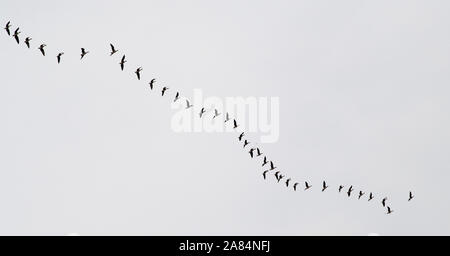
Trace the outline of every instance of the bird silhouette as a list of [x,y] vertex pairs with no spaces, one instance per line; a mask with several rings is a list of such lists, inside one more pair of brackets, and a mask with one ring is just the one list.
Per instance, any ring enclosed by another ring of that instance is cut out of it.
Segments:
[[277,183],[278,181],[278,184],[281,180],[282,179],[286,176],[280,174],[278,177]]
[[233,122],[234,124],[233,128],[236,129],[238,126],[236,121],[235,118]]
[[169,89],[168,87],[163,87],[162,90],[162,96],[164,96],[165,91]]
[[253,151],[254,153],[255,148],[251,148],[249,152],[249,153],[251,157],[252,159],[254,155],[253,156]]
[[230,120],[228,111],[226,114],[226,117],[224,121],[225,123],[229,121]]
[[19,39],[19,35],[21,32],[20,33],[19,28],[17,28],[14,33],[14,35],[13,35],[17,43],[18,45],[20,41]]
[[353,187],[351,186],[350,186],[347,192],[348,197],[352,196],[351,195],[352,190],[353,192]]
[[199,114],[199,117],[202,118],[203,114],[206,112],[204,107],[203,106]]
[[374,197],[372,192],[370,192],[368,201],[371,201]]
[[214,119],[222,113],[219,113],[217,109],[216,110],[215,108],[214,113],[213,119]]
[[340,194],[341,190],[345,187],[343,185],[340,185],[338,190]]
[[33,39],[29,37],[26,37],[24,42],[25,42],[26,45],[29,49],[30,47],[30,41]]
[[155,81],[154,77],[149,83],[150,89],[153,90],[154,85]]
[[194,106],[191,104],[190,103],[187,99],[186,102],[186,109],[188,109]]
[[246,140],[244,140],[244,147],[243,145],[244,148],[250,143]]
[[358,200],[365,194],[363,191],[359,191]]
[[176,102],[179,98],[179,92],[177,92],[175,96],[174,102]]
[[140,73],[143,69],[144,68],[140,67],[138,68],[137,69],[135,72],[137,76],[138,80],[140,80],[140,76],[141,78]]
[[264,156],[263,162],[262,166],[265,166],[268,162],[266,156]]
[[270,170],[274,170],[276,168],[278,167],[275,167],[272,161],[270,161],[270,162]]
[[293,188],[295,192],[297,189],[297,187],[299,183],[297,182],[295,184],[294,182]]
[[[125,55],[123,55],[123,56],[120,63],[119,62],[122,72],[124,68],[124,64],[128,61],[125,60]],[[152,85],[153,85],[151,82],[150,86],[152,89]]]
[[80,60],[83,59],[84,56],[90,52],[88,51],[86,51],[85,48],[81,48],[81,56]]
[[4,29],[5,29],[8,35],[10,36],[11,34],[10,33],[10,29],[9,29],[11,26],[10,21],[8,21]]
[[111,56],[117,52],[119,51],[117,50],[116,50],[114,46],[112,46],[114,45],[110,43],[111,50],[110,55]]
[[286,185],[287,188],[289,185],[289,181],[290,183],[291,178],[288,178],[285,183]]
[[46,45],[45,44],[41,44],[38,49],[40,50],[43,55],[44,56],[45,56],[45,52],[44,47],[46,47]]
[[313,185],[309,185],[307,181],[305,181],[305,189],[304,190],[310,189],[312,186]]
[[384,208],[386,205],[386,203],[387,197],[386,197],[382,199],[382,204]]
[[326,185],[326,181],[323,181],[322,192],[323,192],[329,187]]
[[387,210],[387,214],[390,214],[394,211],[392,210],[391,209],[388,205]]
[[257,154],[256,156],[260,156],[263,154],[261,153],[259,148],[256,148]]
[[414,197],[411,191],[409,193],[409,197],[408,201],[412,200]]
[[240,142],[241,141],[244,135],[244,132],[242,132],[239,136],[238,138]]
[[58,52],[57,59],[58,64],[59,64],[61,60],[61,56],[64,55],[64,52],[60,52],[59,54]]
[[[279,179],[279,175],[280,171],[278,171],[274,173],[274,175],[278,181]],[[267,171],[269,171],[268,169]]]
[[269,170],[264,171],[263,173],[264,181],[266,179],[266,175],[268,171]]

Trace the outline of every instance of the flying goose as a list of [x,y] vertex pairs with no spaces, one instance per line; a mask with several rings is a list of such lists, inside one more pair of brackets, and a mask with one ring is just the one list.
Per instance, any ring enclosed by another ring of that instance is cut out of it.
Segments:
[[238,126],[236,121],[234,118],[233,124],[234,122],[234,127],[232,128],[236,129]]
[[278,184],[281,180],[282,179],[286,176],[283,175],[281,173],[278,177],[277,183],[278,181]]
[[230,120],[228,111],[226,114],[226,117],[224,121],[225,123],[229,121]]
[[243,145],[244,148],[250,143],[246,140],[244,140],[244,147]]
[[65,53],[64,52],[60,52],[59,54],[58,52],[57,59],[58,64],[59,64],[61,60],[61,56]]
[[244,132],[242,132],[239,136],[238,138],[240,142],[241,141],[244,135]]
[[29,37],[26,37],[24,42],[25,42],[26,45],[29,49],[30,47],[30,41],[33,39]]
[[264,156],[263,162],[262,166],[265,166],[268,162],[266,156]]
[[348,197],[352,196],[351,195],[352,190],[353,192],[353,187],[351,186],[350,186],[347,192]]
[[135,72],[137,76],[138,80],[140,80],[140,73],[143,69],[144,68],[141,67],[137,68],[137,70]]
[[299,183],[297,182],[295,184],[294,182],[293,188],[295,192],[297,189],[297,187]]
[[215,109],[214,112],[215,113],[213,117],[213,119],[214,119],[222,113],[219,113],[217,109]]
[[206,111],[204,107],[203,106],[199,114],[200,119],[202,116]]
[[14,37],[16,41],[18,45],[20,41],[19,40],[19,36],[18,36],[21,32],[19,30],[19,26],[15,31],[13,37],[14,35]]
[[256,148],[257,152],[257,155],[255,156],[260,156],[263,154],[261,153],[259,148]]
[[177,92],[175,96],[174,102],[176,102],[179,98],[179,92]]
[[190,103],[187,99],[186,102],[186,109],[188,109],[194,106],[191,104]]
[[338,190],[340,194],[341,190],[345,187],[343,185],[340,185]]
[[414,197],[411,191],[409,193],[409,197],[408,201],[412,200]]
[[110,43],[111,51],[110,56],[111,56],[117,52],[119,51],[117,50],[116,50],[114,46],[112,46],[114,45]]
[[[122,72],[124,68],[124,64],[128,61],[125,60],[125,55],[123,55],[123,56],[120,63],[119,62]],[[151,89],[152,87],[152,82],[150,85]]]
[[393,211],[393,209],[392,211],[388,205],[387,210],[387,214],[391,214]]
[[83,59],[84,56],[90,52],[88,51],[86,51],[85,48],[81,48],[81,56],[80,60]]
[[154,85],[155,81],[154,77],[149,83],[150,89],[153,90]]
[[309,185],[307,181],[305,181],[305,189],[304,190],[310,189],[312,186],[313,185]]
[[374,197],[373,198],[373,194],[374,193],[370,192],[368,201],[371,201]]
[[359,191],[358,201],[365,193],[363,191]]
[[249,153],[251,157],[252,159],[253,157],[253,153],[255,149],[256,148],[251,148],[249,152]]
[[163,87],[162,90],[162,96],[164,96],[165,91],[169,89],[168,87]]
[[40,50],[43,55],[44,57],[45,55],[44,47],[46,47],[46,45],[45,44],[41,44],[38,49]]
[[382,199],[382,204],[384,208],[386,205],[386,203],[387,197],[386,197]]
[[263,176],[264,180],[266,179],[266,175],[268,171],[269,170],[267,170],[263,172]]
[[326,185],[326,181],[323,181],[322,192],[323,192],[329,187]]
[[5,29],[10,37],[11,33],[10,35],[10,29],[9,29],[11,26],[10,21],[8,21],[4,29]]
[[270,170],[273,170],[277,168],[277,166],[276,168],[271,160],[270,163]]
[[287,188],[288,186],[289,188],[289,183],[291,179],[292,178],[288,178],[285,183]]

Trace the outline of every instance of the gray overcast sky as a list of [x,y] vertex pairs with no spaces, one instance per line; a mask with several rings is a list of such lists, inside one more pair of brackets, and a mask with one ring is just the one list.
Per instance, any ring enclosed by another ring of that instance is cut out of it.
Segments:
[[[194,1],[33,1],[3,0],[0,9],[1,27],[9,20],[22,31],[21,39],[32,36],[32,50],[18,44],[2,30],[0,36],[0,234],[65,234],[232,235],[365,235],[372,233],[387,235],[450,234],[450,204],[448,188],[450,161],[450,29],[450,1],[364,1],[360,0],[330,1]],[[277,143],[261,145],[263,149],[287,175],[298,181],[311,180],[315,189],[295,193],[272,180],[262,180],[259,161],[250,160],[233,134],[207,133],[174,133],[169,125],[173,114],[169,100],[149,91],[145,84],[153,77],[158,79],[158,86],[166,85],[191,98],[194,88],[201,88],[205,96],[280,97],[280,139]],[[376,202],[346,198],[335,191],[340,183],[376,193]],[[127,72],[120,72],[118,64],[120,56],[108,57],[110,41],[128,57]],[[386,194],[395,212],[388,217],[380,206],[379,199]],[[143,80],[138,82],[131,70],[143,65]],[[37,49],[39,43],[46,43],[48,56],[43,58]],[[324,178],[330,185],[330,191],[321,193],[318,187]],[[81,63],[79,59],[80,46],[91,51]],[[65,51],[62,64],[56,65],[56,54]],[[406,202],[410,188],[417,197],[410,203]]]

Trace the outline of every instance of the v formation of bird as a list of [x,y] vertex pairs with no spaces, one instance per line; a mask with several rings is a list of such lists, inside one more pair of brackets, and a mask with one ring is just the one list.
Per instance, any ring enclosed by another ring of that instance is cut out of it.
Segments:
[[[252,147],[248,152],[251,158],[257,159],[258,158],[263,157],[262,167],[266,167],[267,163],[270,167],[262,172],[263,179],[267,180],[269,172],[273,172],[275,178],[278,183],[285,178],[285,175],[281,173],[272,161],[268,160],[267,156],[263,155],[259,147]],[[291,182],[293,178],[286,178],[284,183],[287,188],[291,187],[293,191],[297,191],[297,187],[301,183],[297,182]],[[245,137],[245,133],[241,132],[238,137],[238,142],[243,142],[243,148],[247,147],[250,143]],[[387,197],[384,197],[381,201],[382,207],[386,208],[386,214],[390,214],[394,212],[387,204]],[[12,35],[16,42],[20,44],[19,34],[21,34],[18,26]],[[121,70],[124,72],[126,60],[125,54],[123,54],[119,63]],[[140,81],[142,77],[141,72],[143,71],[143,67],[138,67],[134,72]],[[109,55],[112,56],[119,52],[111,42]],[[11,36],[11,23],[9,20],[4,28],[9,36]],[[38,48],[43,56],[46,56],[45,48],[46,44],[42,43]],[[80,61],[89,53],[85,48],[81,48]],[[304,191],[312,189],[312,185],[308,181],[304,181]],[[32,37],[26,37],[24,41],[25,45],[30,48]],[[60,52],[56,55],[57,63],[59,64],[65,52]],[[321,191],[325,192],[330,186],[323,180]],[[152,91],[155,87],[156,80],[154,77],[149,83],[150,88]],[[204,107],[200,109],[199,118],[203,118],[207,112]],[[346,194],[349,198],[354,189],[352,185],[348,187]],[[212,119],[215,119],[221,115],[220,111],[214,108],[214,114]],[[186,105],[186,109],[192,108],[193,106],[188,99],[185,99]],[[235,131],[239,126],[235,118],[233,120],[232,126]],[[227,112],[224,118],[224,122],[226,123],[232,119]],[[166,92],[169,88],[164,86],[161,90],[161,96],[164,96]],[[360,189],[358,196],[358,200],[362,198],[366,193]],[[178,101],[180,98],[180,93],[177,91],[175,95],[174,102]],[[411,201],[414,197],[413,193],[409,190],[409,196],[407,201]],[[339,185],[337,191],[339,193],[346,187],[343,185]],[[370,192],[367,201],[371,201],[374,197],[373,193]]]

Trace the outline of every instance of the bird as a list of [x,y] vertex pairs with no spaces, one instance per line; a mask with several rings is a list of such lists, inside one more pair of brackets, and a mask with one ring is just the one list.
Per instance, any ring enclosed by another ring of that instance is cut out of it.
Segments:
[[[123,56],[120,63],[119,63],[121,67],[122,72],[124,68],[124,64],[128,61],[125,60],[125,55],[123,55]],[[152,82],[150,86],[152,89]]]
[[365,193],[361,191],[359,191],[358,201],[361,197],[365,194]]
[[242,132],[239,136],[238,138],[240,142],[241,141],[244,135],[244,132]]
[[263,172],[263,176],[265,180],[266,179],[266,175],[268,171],[269,170],[267,170]]
[[353,192],[353,188],[354,187],[350,186],[347,192],[348,197],[350,197],[352,190]]
[[84,56],[90,52],[88,51],[86,51],[85,48],[81,48],[81,56],[80,60],[83,59]]
[[186,109],[188,109],[194,106],[191,104],[190,103],[187,99],[186,102]]
[[216,108],[214,111],[215,113],[213,117],[213,119],[220,115],[221,113],[220,114]]
[[412,200],[414,197],[411,191],[409,193],[409,197],[408,201]]
[[249,153],[251,157],[252,159],[253,157],[253,153],[255,149],[256,148],[251,148],[249,152]]
[[393,211],[393,209],[392,211],[388,205],[387,210],[387,214],[391,214]]
[[387,197],[386,197],[382,199],[382,204],[384,208],[386,205],[386,203]]
[[272,161],[270,161],[270,162],[270,170],[274,170],[276,168],[278,167],[275,167]]
[[234,127],[232,128],[236,129],[238,126],[236,120],[234,118]]
[[8,35],[10,36],[10,29],[9,29],[11,26],[10,21],[8,21],[4,29],[5,29]]
[[19,30],[19,26],[15,31],[13,37],[14,35],[14,37],[16,41],[18,45],[20,41],[19,40],[19,36],[18,36],[21,32]]
[[265,166],[268,162],[266,156],[264,156],[263,162],[262,166]]
[[279,175],[278,178],[277,182],[279,183],[281,180],[282,179],[286,176],[282,175]]
[[144,68],[141,67],[137,68],[137,70],[135,72],[137,76],[138,80],[140,80],[140,73],[143,69]]
[[30,48],[30,41],[33,39],[29,37],[26,37],[25,40],[26,41],[24,41],[28,48]]
[[226,117],[224,121],[225,123],[229,121],[230,120],[229,115],[229,113],[226,113]]
[[374,197],[373,198],[373,194],[374,193],[370,192],[368,201],[371,201]]
[[[279,178],[279,175],[280,171],[278,171],[274,173],[274,175],[278,181]],[[269,171],[268,169],[267,171]]]
[[260,156],[263,154],[261,153],[259,148],[256,148],[257,154],[256,156]]
[[200,114],[199,112],[200,119],[205,112],[206,112],[204,107],[203,107],[200,112]]
[[338,190],[340,194],[341,190],[345,187],[343,185],[340,185]]
[[162,92],[162,96],[164,96],[165,91],[169,89],[168,87],[163,87]]
[[177,92],[175,96],[174,102],[176,102],[179,98],[179,92]]
[[305,181],[305,189],[304,190],[310,189],[312,186],[313,185],[309,185],[307,181]]
[[45,55],[44,47],[46,47],[46,45],[45,44],[41,44],[38,49],[40,50],[43,55],[44,57]]
[[286,185],[287,188],[289,185],[289,181],[290,183],[291,178],[288,178],[285,183]]
[[114,46],[112,46],[114,45],[110,43],[111,51],[110,56],[111,56],[117,52],[119,51],[117,50],[116,50]]
[[244,147],[243,145],[244,148],[250,143],[246,140],[244,140]]
[[153,90],[155,79],[153,78],[149,83],[150,89]]
[[323,181],[323,183],[322,192],[326,190],[328,187],[329,186],[327,186],[325,181]]
[[60,52],[59,54],[58,52],[57,59],[58,64],[59,64],[61,60],[61,56],[65,53],[64,52]]
[[295,192],[299,183],[297,182],[295,184],[294,182],[293,188]]

